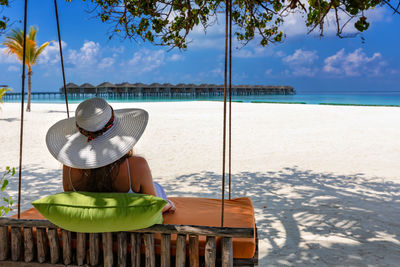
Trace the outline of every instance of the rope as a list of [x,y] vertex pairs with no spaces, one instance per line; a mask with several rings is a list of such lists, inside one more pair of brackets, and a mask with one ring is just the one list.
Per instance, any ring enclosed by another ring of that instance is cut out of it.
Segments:
[[19,165],[19,172],[18,193],[18,219],[20,219],[21,194],[21,190],[22,176],[21,172],[22,168],[22,157],[23,137],[23,133],[24,111],[24,103],[25,81],[25,66],[26,44],[26,39],[27,17],[27,0],[25,0],[24,13],[24,28],[23,35],[24,33],[23,40],[23,49],[22,70],[22,80],[21,111],[21,116],[20,137],[20,144]]
[[232,68],[232,14],[232,0],[229,0],[229,154],[228,158],[229,166],[229,201],[231,198],[231,114],[232,94],[232,85],[231,81]]
[[224,102],[223,123],[223,145],[222,178],[222,206],[221,223],[221,227],[225,226],[224,225],[224,209],[225,201],[224,203],[225,197],[225,171],[226,151],[226,114],[227,106],[226,108],[227,96],[227,69],[228,65],[227,63],[228,57],[227,52],[228,54],[228,21],[230,10],[229,8],[230,4],[230,0],[226,0],[225,19],[225,56],[224,77]]
[[57,25],[58,37],[59,43],[59,47],[61,63],[62,70],[63,82],[65,98],[67,114],[68,119],[69,117],[69,113],[68,100],[66,87],[66,83],[64,67],[63,58],[62,48],[60,31],[58,13],[57,6],[57,2],[58,1],[54,0],[55,12]]

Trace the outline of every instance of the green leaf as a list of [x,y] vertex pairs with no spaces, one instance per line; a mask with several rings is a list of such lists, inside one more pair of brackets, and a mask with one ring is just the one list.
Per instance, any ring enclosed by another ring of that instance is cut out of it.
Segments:
[[3,191],[3,193],[5,189],[9,183],[7,179],[6,178],[3,182],[3,183],[1,187],[1,191]]
[[354,24],[355,28],[361,32],[366,30],[368,29],[370,24],[366,21],[366,17],[362,16],[364,17],[362,17]]

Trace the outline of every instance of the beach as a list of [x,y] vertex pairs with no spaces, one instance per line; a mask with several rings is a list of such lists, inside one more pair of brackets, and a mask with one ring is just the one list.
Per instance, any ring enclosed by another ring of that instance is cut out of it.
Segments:
[[[247,103],[232,103],[232,197],[250,197],[254,203],[259,239],[259,266],[399,266],[400,259],[400,107],[376,107]],[[221,198],[223,102],[192,101],[188,102],[164,102],[112,103],[113,109],[128,108],[142,108],[148,111],[150,116],[147,128],[134,150],[136,154],[144,156],[149,163],[154,180],[163,185],[169,196],[194,196],[216,198]],[[41,197],[62,191],[61,176],[61,165],[51,156],[46,147],[45,136],[49,127],[59,120],[67,117],[64,104],[50,104],[32,103],[32,112],[25,113],[24,128],[22,186],[22,210],[30,208],[30,202]],[[0,112],[0,168],[19,165],[20,103],[3,103]],[[18,174],[10,180],[8,193],[17,201]],[[70,116],[74,116],[77,104],[70,104]]]

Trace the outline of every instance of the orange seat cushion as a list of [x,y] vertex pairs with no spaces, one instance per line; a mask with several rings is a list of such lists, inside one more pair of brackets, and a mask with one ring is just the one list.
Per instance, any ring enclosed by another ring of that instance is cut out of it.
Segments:
[[[217,227],[221,226],[221,213],[222,203],[220,199],[199,198],[179,197],[171,197],[170,199],[175,203],[176,207],[175,213],[168,213],[164,214],[164,224],[188,225],[211,226]],[[254,209],[250,198],[237,198],[230,200],[225,200],[224,217],[224,227],[232,227],[251,228],[255,229],[255,224]],[[233,238],[233,258],[253,258],[256,246],[256,242],[255,238]],[[21,213],[21,219],[45,219],[34,207]],[[204,255],[205,240],[205,236],[199,236],[200,255]],[[171,240],[172,254],[175,254],[176,235],[171,235]],[[156,250],[159,254],[160,235],[155,235]],[[217,247],[220,247],[220,242],[217,238]]]

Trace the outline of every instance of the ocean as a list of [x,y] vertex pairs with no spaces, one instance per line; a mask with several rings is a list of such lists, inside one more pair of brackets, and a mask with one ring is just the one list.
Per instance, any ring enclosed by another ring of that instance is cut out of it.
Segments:
[[[302,104],[315,104],[346,105],[355,105],[400,106],[400,92],[396,91],[381,93],[383,92],[332,93],[315,93],[299,92],[295,95],[258,95],[232,96],[232,101],[250,103],[279,103]],[[184,96],[176,97],[154,96],[124,97],[112,96],[110,97],[104,97],[110,102],[158,102],[191,101],[223,101],[223,96]],[[63,95],[35,95],[32,99],[32,103],[64,103],[65,101]],[[5,97],[3,102],[21,102],[20,96],[14,97],[12,99]],[[80,97],[69,97],[69,103],[78,103],[85,99]]]

